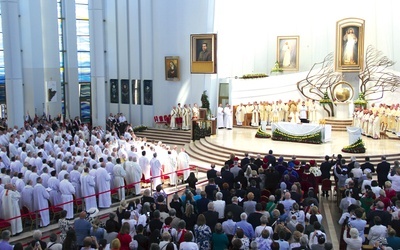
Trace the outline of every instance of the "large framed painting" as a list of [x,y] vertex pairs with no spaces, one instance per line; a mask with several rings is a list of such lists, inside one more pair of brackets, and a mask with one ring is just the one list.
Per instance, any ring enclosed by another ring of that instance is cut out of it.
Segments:
[[298,71],[299,69],[299,36],[278,36],[277,39],[277,62],[278,62],[281,69],[285,71]]
[[190,45],[191,51],[191,73],[206,74],[212,74],[217,73],[217,34],[192,34],[191,37],[191,47]]
[[345,72],[358,72],[363,69],[364,59],[364,40],[365,20],[357,18],[347,18],[338,21],[336,27],[336,44],[335,63],[335,67],[336,71]]
[[169,81],[179,81],[180,79],[179,75],[180,71],[179,58],[178,56],[166,56],[165,59],[165,72],[166,80]]

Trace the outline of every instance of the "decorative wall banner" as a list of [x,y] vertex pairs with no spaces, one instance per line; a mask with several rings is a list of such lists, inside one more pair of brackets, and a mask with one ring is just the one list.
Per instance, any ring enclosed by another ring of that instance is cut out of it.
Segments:
[[46,98],[47,102],[57,102],[57,86],[56,81],[48,81],[46,82],[47,88]]
[[152,80],[144,80],[144,105],[153,105],[153,95]]
[[119,103],[119,99],[118,84],[118,80],[116,79],[111,79],[110,82],[110,102],[113,103]]
[[125,79],[121,80],[121,103],[124,104],[129,104],[130,102],[130,94],[129,85],[129,81],[128,79]]

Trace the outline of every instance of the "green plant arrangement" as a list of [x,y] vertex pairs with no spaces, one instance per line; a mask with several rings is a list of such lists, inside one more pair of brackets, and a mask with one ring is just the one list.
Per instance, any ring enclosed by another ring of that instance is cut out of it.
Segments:
[[342,147],[342,152],[351,153],[365,153],[366,151],[366,149],[364,143],[360,137],[357,141],[350,145],[343,148]]
[[284,71],[282,70],[284,69],[280,68],[279,62],[277,61],[276,61],[273,68],[271,69],[271,73],[276,73],[276,72],[280,73]]
[[272,134],[272,140],[284,141],[299,142],[303,143],[320,144],[322,143],[322,133],[321,131],[311,134],[300,136],[293,135],[289,134],[283,132],[276,128]]
[[327,104],[332,103],[332,101],[329,97],[327,92],[325,92],[323,98],[319,100],[319,103],[322,104]]
[[263,78],[268,77],[268,75],[263,73],[259,73],[255,74],[246,74],[242,76],[242,79],[250,79],[259,78]]
[[195,124],[193,130],[193,140],[200,140],[201,138],[205,138],[206,136],[210,136],[211,134],[211,127],[207,127],[201,128],[198,123],[193,123]]
[[133,128],[133,132],[141,132],[145,130],[147,130],[147,126],[142,125],[138,125],[140,126],[137,126]]
[[367,100],[366,102],[364,93],[360,93],[358,97],[354,102],[355,105],[365,106],[364,107],[367,105]]
[[271,135],[268,133],[267,133],[261,129],[261,126],[260,126],[257,131],[255,135],[256,138],[271,138]]

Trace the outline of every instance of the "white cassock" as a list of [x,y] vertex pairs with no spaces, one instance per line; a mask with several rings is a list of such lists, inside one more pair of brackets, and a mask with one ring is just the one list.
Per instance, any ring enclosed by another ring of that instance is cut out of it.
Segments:
[[233,124],[232,117],[232,109],[231,111],[230,107],[225,107],[224,110],[224,127],[226,127],[228,129],[232,129],[233,126],[232,122]]
[[[111,180],[115,179],[114,178],[113,169],[114,167],[114,163],[110,162],[108,162],[107,161],[106,166],[105,168],[110,175],[111,176]],[[112,180],[110,183],[110,188],[112,189],[114,186],[114,184]]]
[[[87,198],[84,198],[86,211],[87,211],[92,208],[97,208],[96,196],[92,196],[95,194],[95,184],[94,177],[89,174],[85,173],[84,172],[81,176],[81,185],[82,197],[85,197]],[[89,197],[86,196],[91,196]]]
[[153,177],[152,181],[153,185],[153,188],[154,190],[156,186],[157,188],[157,185],[161,184],[161,176],[162,166],[159,160],[155,157],[153,157],[150,162],[151,172],[151,176]]
[[137,162],[133,162],[132,170],[133,174],[133,183],[135,183],[135,194],[137,195],[141,194],[141,185],[142,169],[138,163]]
[[66,179],[65,179],[60,182],[60,189],[62,201],[62,203],[67,203],[63,205],[63,209],[67,211],[67,215],[66,218],[68,219],[72,219],[74,218],[73,203],[73,194],[75,194],[75,190],[72,184]]
[[164,169],[165,167],[165,173],[170,173],[172,174],[169,174],[170,180],[170,185],[175,185],[176,183],[176,171],[177,163],[175,155],[169,154],[167,158],[166,163]]
[[26,206],[29,210],[31,212],[35,211],[34,210],[33,197],[34,188],[30,185],[26,185],[23,189],[21,195],[22,200],[21,204],[22,206]]
[[[37,211],[41,210],[39,213],[40,213],[41,220],[40,222],[40,226],[46,226],[50,224],[50,217],[48,208],[48,201],[50,197],[44,186],[40,183],[37,183],[34,187],[34,191],[33,195],[34,201],[34,210]],[[42,209],[47,209],[45,210]]]
[[76,198],[80,198],[82,197],[81,190],[81,179],[80,181],[81,174],[80,172],[76,170],[72,170],[70,173],[70,181],[73,186],[74,186],[75,190],[75,194]]
[[150,174],[150,167],[149,163],[150,163],[148,158],[145,156],[141,156],[139,159],[139,164],[142,170],[143,175],[146,180],[150,178],[151,177]]
[[183,172],[183,177],[185,181],[188,177],[190,173],[189,164],[190,158],[188,154],[185,152],[183,151],[178,154],[178,170],[181,170],[186,169]]
[[42,173],[40,176],[42,180],[42,185],[46,188],[48,188],[48,180],[50,177],[51,176],[47,173]]
[[111,177],[110,175],[105,168],[101,167],[97,169],[96,175],[97,183],[97,187],[99,194],[99,207],[102,208],[109,208],[111,205],[111,196],[110,187]]
[[218,107],[217,110],[217,128],[223,128],[224,126],[224,111],[223,107]]
[[19,204],[19,200],[21,197],[20,193],[16,191],[8,190],[5,189],[2,193],[1,195],[2,199],[2,207],[4,219],[6,219],[18,217],[19,218],[14,219],[10,221],[12,234],[14,235],[23,231],[22,222],[21,217],[19,217],[21,215],[20,210]]
[[53,206],[56,205],[61,204],[62,202],[60,188],[60,182],[57,178],[52,176],[52,177],[49,178],[48,183],[48,187],[51,189],[49,193],[50,197],[50,201]]
[[[125,187],[124,180],[126,173],[121,164],[116,164],[113,169],[114,177],[114,187],[117,188],[119,188],[118,190],[119,201],[124,200],[125,200],[125,190],[124,185]],[[118,187],[122,187],[123,188],[120,188]]]

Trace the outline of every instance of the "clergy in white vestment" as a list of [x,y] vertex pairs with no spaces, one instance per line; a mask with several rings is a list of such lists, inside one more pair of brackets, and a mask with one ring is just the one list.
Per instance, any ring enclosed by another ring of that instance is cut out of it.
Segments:
[[50,177],[49,173],[48,172],[49,168],[43,168],[43,171],[41,175],[40,176],[42,180],[42,185],[46,188],[48,188],[48,180]]
[[26,207],[28,208],[30,212],[34,212],[33,195],[34,190],[32,184],[32,183],[29,179],[22,191],[21,196],[21,205]]
[[169,149],[167,159],[164,168],[165,173],[169,174],[170,180],[170,185],[175,185],[176,183],[176,176],[177,178],[176,172],[177,168],[177,164],[176,155],[175,157]]
[[32,166],[32,172],[29,176],[28,179],[31,180],[32,184],[32,186],[35,186],[36,185],[36,181],[39,176],[37,172],[37,168],[36,166]]
[[232,118],[233,114],[229,104],[226,104],[226,107],[224,109],[224,127],[228,129],[232,129],[233,125],[232,122],[233,124]]
[[153,153],[153,157],[150,161],[151,172],[153,188],[161,184],[161,180],[162,168],[161,162],[157,158],[157,153]]
[[75,190],[75,194],[76,198],[80,198],[82,197],[81,190],[81,182],[80,177],[81,179],[81,174],[78,170],[79,166],[77,165],[75,165],[70,173],[70,181],[73,186],[74,186]]
[[60,188],[60,182],[56,176],[56,172],[54,169],[51,173],[51,176],[48,181],[48,188],[50,188],[51,189],[49,193],[50,197],[50,201],[53,206],[56,205],[61,204],[62,202]]
[[119,200],[124,200],[125,198],[125,188],[124,179],[126,175],[126,171],[123,168],[121,164],[121,159],[117,157],[116,162],[117,164],[115,165],[113,169],[114,177],[114,188],[118,188],[118,194]]
[[188,154],[186,153],[184,148],[181,148],[181,152],[178,155],[177,161],[178,163],[178,170],[183,170],[183,177],[185,181],[189,176],[190,172],[189,165],[190,158]]
[[40,226],[45,227],[49,225],[50,223],[50,217],[48,207],[48,202],[50,197],[48,192],[42,184],[42,180],[39,176],[37,179],[37,183],[34,187],[34,191],[33,195],[34,201],[34,211],[39,211],[40,217]]
[[113,189],[114,185],[113,179],[114,181],[114,176],[113,172],[114,164],[112,160],[112,158],[113,157],[109,156],[108,155],[107,160],[105,167],[106,170],[110,175],[111,176],[110,189]]
[[3,214],[3,218],[5,219],[16,218],[8,222],[11,224],[11,231],[13,235],[21,233],[23,231],[22,222],[20,215],[21,215],[20,211],[19,200],[21,197],[20,193],[17,191],[15,186],[11,184],[7,184],[1,194],[2,207],[1,207]]
[[218,108],[217,109],[217,126],[219,129],[224,128],[224,109],[221,103],[220,103]]
[[64,165],[63,163],[61,170],[58,174],[58,178],[60,181],[60,182],[64,179],[65,175],[65,174],[69,174],[67,170],[67,166],[66,164]]
[[111,177],[110,175],[105,168],[107,163],[103,162],[102,162],[100,166],[96,171],[97,189],[99,193],[99,208],[109,208],[111,205],[111,196],[110,187]]
[[144,150],[142,151],[142,155],[139,159],[139,164],[142,169],[142,172],[144,176],[145,180],[151,179],[150,178],[150,162],[146,155],[146,151]]
[[124,162],[123,166],[126,173],[125,180],[127,185],[131,185],[129,184],[133,183],[133,176],[134,174],[132,170],[133,162],[132,157],[128,157],[128,160]]
[[67,174],[63,177],[65,178],[60,182],[60,189],[62,201],[62,203],[67,203],[63,205],[63,209],[67,211],[67,215],[66,218],[69,219],[73,219],[74,217],[73,204],[73,195],[75,194],[75,190],[72,184],[70,183],[69,178],[69,174]]
[[133,183],[135,183],[134,188],[135,186],[135,193],[136,195],[140,195],[141,193],[141,185],[142,169],[138,163],[137,162],[137,158],[135,157],[132,158],[133,164],[132,168],[133,176]]
[[92,208],[97,208],[96,196],[94,195],[95,193],[95,182],[94,177],[89,174],[89,168],[85,168],[80,178],[81,184],[82,197],[84,197],[86,211],[87,211]]

